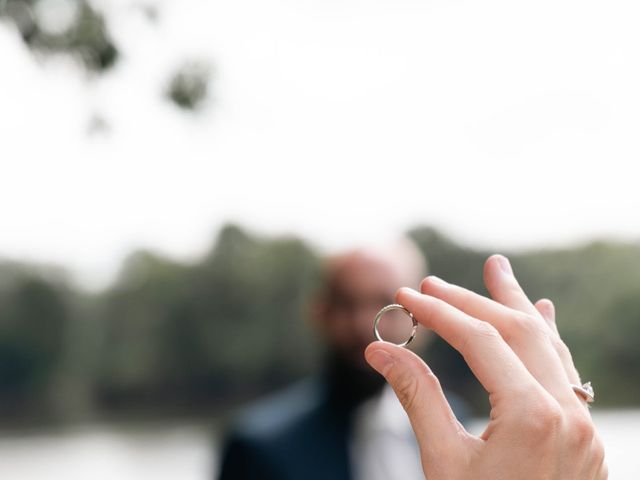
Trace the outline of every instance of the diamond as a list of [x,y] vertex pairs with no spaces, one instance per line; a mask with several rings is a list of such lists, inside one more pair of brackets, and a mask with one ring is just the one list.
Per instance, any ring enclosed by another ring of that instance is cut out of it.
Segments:
[[588,395],[592,398],[595,396],[593,388],[590,381],[583,384],[582,387]]

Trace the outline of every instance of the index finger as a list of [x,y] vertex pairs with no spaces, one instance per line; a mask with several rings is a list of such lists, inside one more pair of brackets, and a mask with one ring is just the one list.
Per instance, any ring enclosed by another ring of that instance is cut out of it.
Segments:
[[401,288],[397,294],[397,301],[411,311],[418,322],[433,330],[462,355],[474,374],[491,396],[491,401],[506,397],[511,399],[515,396],[519,396],[519,401],[530,396],[533,392],[543,390],[541,386],[534,378],[492,325],[472,317],[439,299],[419,293],[409,288]]

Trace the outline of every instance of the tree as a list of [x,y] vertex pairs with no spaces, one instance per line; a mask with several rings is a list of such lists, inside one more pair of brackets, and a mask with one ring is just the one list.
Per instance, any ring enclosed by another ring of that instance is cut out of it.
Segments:
[[[105,14],[86,0],[0,0],[0,17],[14,25],[21,38],[34,54],[40,58],[46,58],[53,55],[65,55],[75,60],[83,69],[92,74],[89,78],[99,76],[113,68],[119,61],[122,49],[113,38]],[[193,112],[201,110],[209,96],[211,77],[211,66],[204,60],[187,60],[174,71],[165,82],[167,86],[163,93],[164,97],[181,109]],[[158,6],[147,5],[139,9],[151,23],[156,23],[159,16]],[[105,121],[98,113],[90,125],[90,130],[94,129],[96,120]]]
[[12,269],[11,275],[4,274],[0,296],[0,403],[5,409],[4,414],[23,414],[36,411],[44,413],[49,402],[58,368],[63,357],[67,333],[71,315],[67,300],[68,292],[64,285],[20,269]]

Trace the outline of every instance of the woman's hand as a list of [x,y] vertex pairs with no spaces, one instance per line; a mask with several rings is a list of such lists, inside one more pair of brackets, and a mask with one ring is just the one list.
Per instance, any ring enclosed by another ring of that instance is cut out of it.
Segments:
[[491,412],[488,427],[479,437],[471,435],[459,424],[445,398],[437,378],[421,359],[410,351],[385,342],[373,342],[365,351],[366,360],[390,383],[408,414],[419,444],[423,468],[428,480],[477,479],[542,480],[607,479],[603,445],[596,432],[585,401],[572,390],[571,384],[581,384],[567,347],[560,339],[555,324],[553,304],[547,300],[531,303],[520,287],[506,258],[495,254],[485,263],[484,280],[493,300],[433,277],[426,278],[421,285],[422,294],[407,288],[399,290],[396,300],[410,310],[421,324],[433,330],[461,353],[472,370],[489,394]]

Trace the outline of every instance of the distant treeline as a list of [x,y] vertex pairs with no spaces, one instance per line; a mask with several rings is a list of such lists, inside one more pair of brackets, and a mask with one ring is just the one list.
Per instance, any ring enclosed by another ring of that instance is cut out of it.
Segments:
[[[86,420],[116,415],[157,416],[216,413],[310,373],[316,367],[321,350],[306,322],[309,299],[319,285],[321,257],[307,242],[295,237],[263,237],[230,224],[221,230],[210,252],[195,263],[180,263],[147,251],[136,252],[126,260],[114,285],[95,295],[73,288],[64,271],[40,266],[0,263],[0,422],[21,424],[45,421]],[[508,252],[517,275],[533,300],[549,297],[556,303],[559,328],[583,376],[597,384],[599,405],[631,405],[640,403],[640,349],[640,245],[598,242],[570,249],[533,251],[524,253]],[[481,265],[490,253],[459,245],[432,228],[416,228],[408,233],[428,256],[431,273],[484,294]],[[447,387],[463,395],[480,409],[487,405],[481,391],[458,354],[439,340],[422,353]]]

